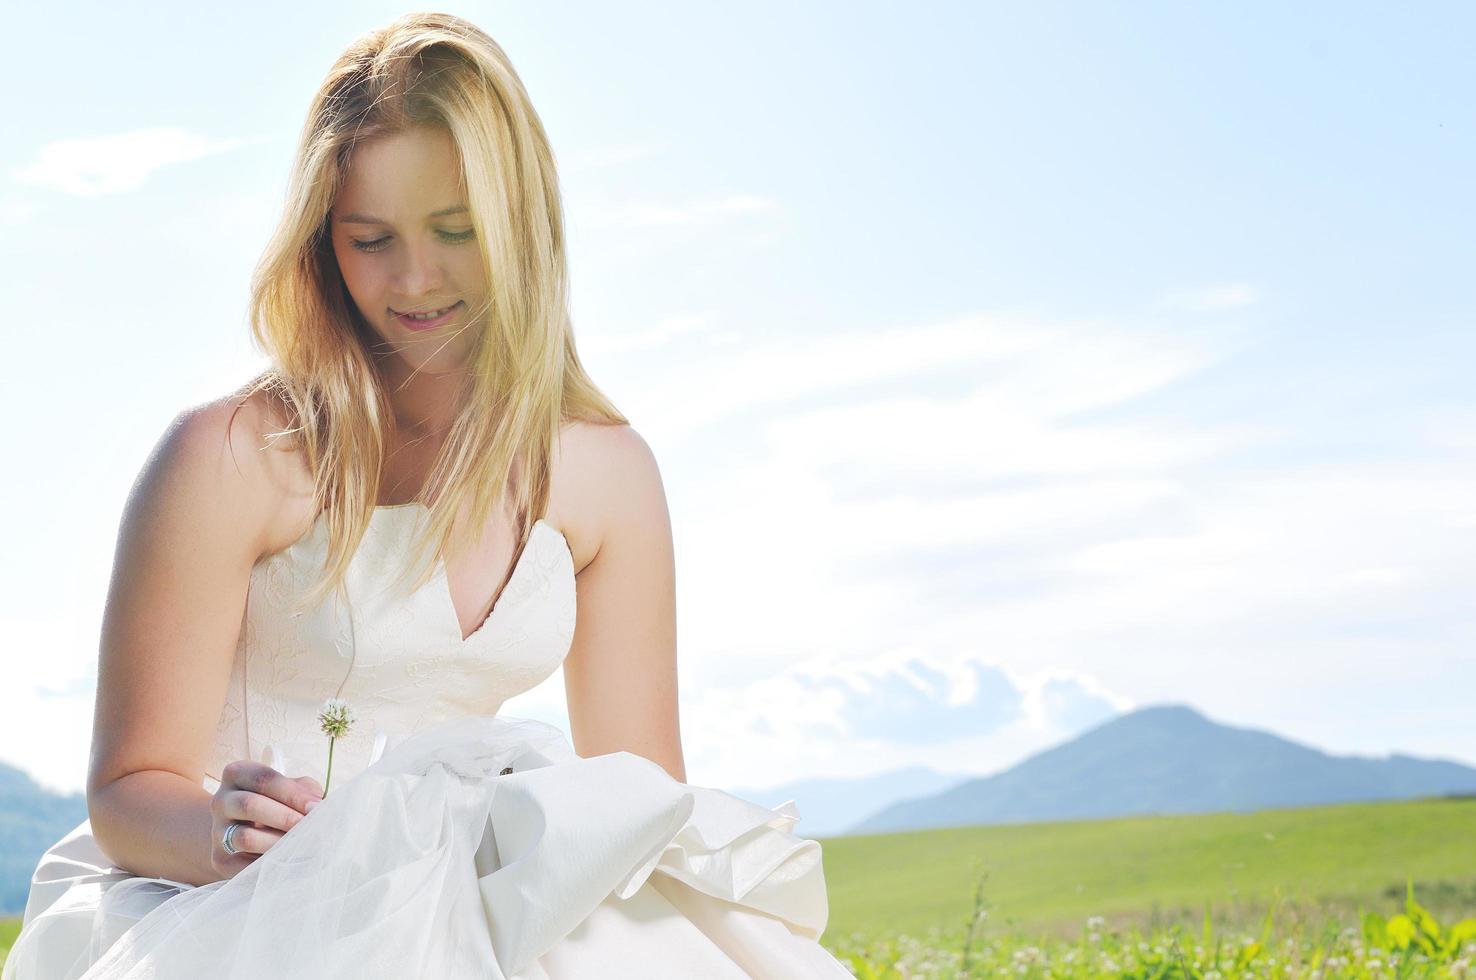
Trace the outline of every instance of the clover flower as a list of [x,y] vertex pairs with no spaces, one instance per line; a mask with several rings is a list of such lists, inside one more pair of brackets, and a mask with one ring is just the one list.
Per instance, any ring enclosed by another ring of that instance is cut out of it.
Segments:
[[331,771],[334,743],[336,739],[347,734],[354,720],[352,712],[347,702],[336,698],[331,698],[325,701],[323,710],[319,715],[319,720],[323,733],[329,737],[328,762],[325,776],[323,796],[326,798],[331,780]]

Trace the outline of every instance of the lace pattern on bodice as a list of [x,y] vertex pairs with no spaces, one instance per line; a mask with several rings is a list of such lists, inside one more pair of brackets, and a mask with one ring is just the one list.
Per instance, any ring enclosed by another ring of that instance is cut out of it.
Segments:
[[228,761],[251,758],[294,776],[309,775],[324,782],[329,742],[317,719],[326,699],[338,696],[349,704],[355,720],[349,732],[333,743],[334,784],[375,762],[384,751],[418,730],[455,716],[495,714],[505,700],[530,689],[554,673],[569,651],[575,624],[575,582],[572,556],[563,533],[541,519],[537,521],[504,589],[483,624],[464,640],[447,583],[444,563],[437,560],[432,578],[408,597],[391,586],[408,554],[421,504],[378,507],[344,577],[347,601],[335,594],[313,609],[298,613],[292,605],[321,571],[327,550],[327,524],[321,519],[287,549],[262,559],[253,567],[243,622],[204,784],[213,792]]

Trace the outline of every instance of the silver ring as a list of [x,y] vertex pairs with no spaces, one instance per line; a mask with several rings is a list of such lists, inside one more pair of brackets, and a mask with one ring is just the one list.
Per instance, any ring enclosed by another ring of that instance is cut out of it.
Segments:
[[233,843],[233,837],[235,832],[245,825],[240,822],[234,821],[229,824],[224,832],[222,843],[224,851],[228,855],[235,855],[238,851]]

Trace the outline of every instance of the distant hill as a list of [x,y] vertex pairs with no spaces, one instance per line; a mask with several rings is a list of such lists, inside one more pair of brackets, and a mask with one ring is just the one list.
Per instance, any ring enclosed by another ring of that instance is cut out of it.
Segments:
[[1459,763],[1394,754],[1386,758],[1331,755],[1264,731],[1220,724],[1185,705],[1150,706],[1109,720],[1069,741],[1034,755],[1002,773],[968,780],[943,791],[887,805],[845,830],[848,835],[942,827],[1102,818],[1130,815],[1244,812],[1263,809],[1476,793],[1476,769]]
[[933,794],[971,778],[969,774],[949,774],[918,766],[899,769],[861,779],[812,779],[798,781],[767,789],[732,789],[733,794],[764,806],[773,807],[792,799],[801,812],[801,819],[794,832],[805,837],[824,837],[838,834],[854,823],[858,814],[870,813],[897,801]]
[[88,817],[85,795],[80,793],[62,795],[46,790],[19,769],[0,762],[0,915],[19,915],[23,913],[31,879],[37,863],[46,849]]

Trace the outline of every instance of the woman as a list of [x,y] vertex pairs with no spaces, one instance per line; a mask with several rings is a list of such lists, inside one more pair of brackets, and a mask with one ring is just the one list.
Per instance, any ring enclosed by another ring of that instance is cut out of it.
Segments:
[[[411,14],[355,42],[328,74],[302,134],[285,214],[253,281],[252,327],[273,368],[233,395],[180,414],[147,463],[127,503],[104,622],[88,794],[90,818],[51,848],[39,864],[3,980],[146,977],[845,977],[851,974],[818,943],[828,915],[819,844],[795,835],[796,808],[770,809],[686,782],[677,720],[673,546],[662,482],[649,446],[592,384],[577,359],[567,314],[563,221],[552,153],[539,120],[503,51],[475,26],[449,15]],[[500,705],[563,665],[574,747],[551,725],[495,715]]]

